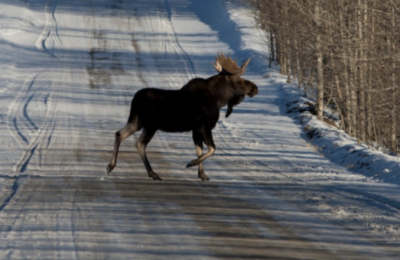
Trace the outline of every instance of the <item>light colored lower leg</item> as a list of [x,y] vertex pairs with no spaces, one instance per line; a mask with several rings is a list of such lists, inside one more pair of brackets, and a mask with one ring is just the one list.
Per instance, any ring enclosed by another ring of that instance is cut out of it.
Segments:
[[146,154],[145,150],[147,146],[148,145],[143,144],[141,140],[139,139],[136,145],[140,156],[143,162],[148,173],[153,172],[153,171],[150,164]]
[[146,154],[145,148],[146,150],[147,145],[155,134],[155,131],[148,131],[144,128],[143,131],[136,144],[139,154],[144,164],[147,171],[149,177],[153,178],[155,180],[161,180],[161,179],[152,169]]
[[215,153],[215,148],[210,146],[208,147],[209,149],[209,151],[198,159],[199,163],[203,162],[206,159]]
[[[202,147],[201,147],[197,145],[195,145],[196,151],[196,153],[199,159],[202,156],[203,152],[203,151]],[[199,175],[204,172],[203,168],[203,164],[201,162],[199,165],[199,170],[198,168]]]
[[112,157],[111,161],[107,167],[106,172],[108,174],[115,168],[117,161],[118,153],[120,145],[124,140],[135,132],[137,131],[137,124],[138,123],[134,122],[133,123],[129,123],[123,128],[115,133],[115,137],[114,148]]
[[209,146],[209,151],[205,154],[203,155],[199,158],[195,160],[190,161],[187,165],[187,167],[191,167],[197,165],[198,165],[208,158],[209,157],[214,154],[215,150],[215,148],[211,146]]

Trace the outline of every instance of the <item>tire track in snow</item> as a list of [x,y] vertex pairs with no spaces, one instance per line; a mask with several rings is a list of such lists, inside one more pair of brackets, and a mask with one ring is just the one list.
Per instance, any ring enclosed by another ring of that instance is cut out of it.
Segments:
[[[43,78],[42,73],[28,78],[9,108],[7,118],[7,125],[9,133],[18,144],[22,151],[21,157],[14,165],[12,170],[14,174],[12,178],[13,182],[8,191],[9,195],[4,199],[0,207],[0,212],[5,208],[17,193],[21,185],[30,176],[25,174],[31,161],[35,154],[38,154],[37,167],[41,168],[43,163],[41,154],[43,150],[49,146],[54,129],[55,119],[58,91],[58,81],[54,82],[49,91],[44,98],[40,94],[40,84],[35,84],[38,80]],[[43,123],[39,124],[34,121],[29,115],[29,105],[33,100],[38,101],[43,101],[45,107]]]
[[13,120],[13,126],[15,129],[17,133],[21,140],[27,144],[29,144],[29,142],[27,138],[22,134],[18,127],[17,120],[15,117]]
[[136,75],[141,83],[146,87],[148,87],[147,81],[146,80],[143,75],[142,69],[144,66],[140,55],[141,55],[140,47],[136,39],[135,40],[135,35],[136,34],[132,33],[131,38],[131,44],[136,54],[135,60],[137,64],[139,69],[138,70],[136,73]]
[[[11,135],[18,143],[20,148],[24,150],[18,162],[14,165],[13,170],[14,173],[21,173],[25,172],[30,161],[36,150],[48,147],[51,140],[51,136],[54,129],[53,125],[55,121],[55,110],[57,102],[57,87],[58,83],[54,82],[51,89],[45,89],[49,92],[43,100],[40,94],[40,86],[36,86],[36,80],[43,77],[39,74],[27,80],[17,96],[12,103],[8,111],[7,120],[8,129]],[[29,115],[29,104],[34,101],[43,103],[45,107],[44,118],[37,117],[38,123]],[[43,141],[47,141],[42,143],[46,146],[39,145]],[[42,164],[39,161],[39,166]]]
[[183,56],[188,63],[193,75],[192,74],[192,78],[196,78],[196,74],[195,69],[193,62],[188,54],[184,49],[179,40],[179,37],[172,20],[172,9],[170,4],[168,0],[165,0],[165,5],[167,10],[168,18],[168,19],[172,32],[175,42],[180,50]]
[[97,40],[99,46],[95,47],[92,47],[89,52],[90,61],[90,65],[86,67],[86,71],[89,76],[89,85],[91,89],[108,88],[113,85],[113,76],[117,76],[125,74],[125,69],[121,61],[121,54],[109,49],[109,46],[107,34],[101,30],[92,30],[93,38]]
[[[7,227],[5,232],[2,237],[2,249],[6,256],[7,257],[3,259],[13,259],[14,247],[15,249],[15,243],[13,239],[13,232],[15,235],[15,231],[18,230],[18,224],[24,221],[25,218],[25,214],[13,214],[8,212],[3,215],[8,219],[9,223],[2,227]],[[10,191],[9,195],[3,202],[0,206],[0,213],[3,213],[3,211],[10,203],[17,193],[20,188],[30,177],[25,175],[24,176],[12,177],[5,177],[14,181],[9,185],[12,187],[7,187]],[[24,208],[31,203],[32,195],[33,193],[25,193],[22,199],[18,200],[22,209],[26,209]],[[33,192],[36,192],[37,186],[33,187]],[[22,210],[18,212],[22,212]]]
[[[0,207],[0,212],[8,205],[17,192],[20,186],[20,174],[19,170],[23,169],[24,172],[30,160],[36,149],[36,145],[33,149],[26,149],[30,142],[29,132],[36,129],[29,129],[29,126],[32,126],[32,121],[29,116],[27,110],[29,103],[32,99],[33,93],[30,98],[28,93],[31,92],[36,80],[40,74],[33,76],[29,77],[24,83],[18,94],[9,107],[7,116],[6,117],[7,127],[10,134],[17,143],[21,149],[25,150],[18,162],[13,166],[13,171],[16,175],[12,177],[13,182],[9,191],[9,195],[5,198]],[[24,158],[29,154],[28,159]]]
[[[29,146],[34,146],[31,148],[26,149],[22,156],[20,160],[14,167],[14,172],[18,174],[18,175],[13,176],[14,181],[11,188],[9,196],[5,199],[0,207],[0,212],[6,207],[15,195],[19,189],[21,185],[26,179],[30,177],[29,175],[22,175],[27,169],[28,166],[39,145],[40,145],[40,142],[35,142],[34,144]],[[39,159],[43,158],[42,157],[39,153]],[[43,165],[41,164],[43,163],[39,162],[39,166]]]
[[38,128],[35,123],[36,122],[32,121],[28,114],[28,106],[29,104],[32,100],[34,96],[35,95],[31,95],[28,99],[23,108],[23,114],[27,121],[32,127],[34,130],[38,130]]
[[[45,116],[41,125],[39,119],[39,124],[29,116],[29,104],[34,100],[41,100],[40,87],[35,85],[38,78],[43,78],[40,73],[27,79],[17,96],[10,107],[8,117],[8,130],[19,145],[24,151],[19,160],[13,167],[13,172],[20,174],[25,172],[33,156],[38,149],[40,154],[43,145],[40,145],[41,141],[47,139],[47,148],[51,140],[51,135],[55,128],[50,126],[54,120],[55,104],[52,100],[52,96],[54,96],[54,82],[50,89],[46,89],[48,92],[42,103],[45,105]],[[36,45],[37,49],[44,51],[52,57],[56,57],[49,50],[46,45],[46,41],[51,38],[56,41],[62,46],[62,43],[58,33],[58,28],[55,16],[55,11],[60,0],[48,0],[45,10],[46,20],[44,30],[37,40]],[[38,165],[40,168],[42,164],[41,160],[42,156],[39,154],[39,160]]]
[[[5,178],[10,180],[11,178],[12,182],[10,189],[9,187],[10,192],[8,196],[5,198],[0,206],[0,212],[1,212],[6,208],[17,193],[19,189],[29,178],[29,176],[25,175],[19,175],[21,176],[5,177]],[[12,231],[12,226],[14,226],[14,225],[19,217],[17,217],[17,218],[13,220],[13,225],[9,225],[8,232]],[[3,239],[6,240],[7,240],[7,238]],[[4,178],[3,175],[2,178]],[[29,194],[28,197],[30,197]]]
[[[29,130],[29,126],[32,126],[32,121],[29,117],[27,110],[28,105],[32,98],[27,97],[31,91],[36,79],[40,75],[36,75],[28,78],[24,83],[21,89],[11,104],[8,110],[7,119],[7,126],[10,133],[17,142],[21,148],[25,148],[26,145],[29,144],[29,133],[26,131],[33,130],[37,130],[37,127]],[[18,115],[22,113],[22,115]],[[26,128],[25,130],[24,125]]]
[[53,50],[54,46],[54,42],[52,47],[50,51],[46,43],[48,39],[55,39],[58,44],[62,45],[62,42],[59,36],[58,31],[57,21],[55,17],[55,11],[59,3],[59,0],[48,0],[45,11],[46,15],[46,18],[45,27],[40,36],[37,40],[36,42],[36,46],[38,50],[43,51],[48,54],[53,58],[57,57],[54,54]]

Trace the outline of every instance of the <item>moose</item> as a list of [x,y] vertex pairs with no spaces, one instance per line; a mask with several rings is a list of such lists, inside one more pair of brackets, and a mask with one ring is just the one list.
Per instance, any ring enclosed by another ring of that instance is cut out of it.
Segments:
[[[198,177],[204,181],[209,180],[203,169],[202,161],[213,155],[216,149],[213,139],[212,132],[219,118],[220,109],[227,105],[227,109],[225,117],[229,117],[234,107],[243,101],[246,95],[252,97],[258,94],[258,89],[256,84],[241,77],[250,61],[250,57],[240,68],[237,64],[237,59],[233,61],[230,56],[226,57],[223,53],[218,53],[213,67],[217,70],[218,74],[207,79],[195,78],[191,80],[179,90],[166,90],[154,88],[145,88],[138,91],[132,100],[128,122],[123,128],[115,133],[114,148],[111,161],[106,169],[107,176],[115,168],[120,144],[128,137],[139,130],[144,129],[135,144],[150,178],[157,180],[162,180],[153,170],[146,155],[146,148],[157,130],[168,132],[179,132],[192,131],[192,136],[198,158],[189,162],[186,167],[198,166]],[[208,148],[208,152],[203,155],[203,142]]]

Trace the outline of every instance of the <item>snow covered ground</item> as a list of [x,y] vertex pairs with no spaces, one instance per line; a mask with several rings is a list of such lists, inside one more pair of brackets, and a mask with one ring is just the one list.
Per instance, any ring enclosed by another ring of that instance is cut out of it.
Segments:
[[[357,145],[340,131],[325,126],[310,118],[300,120],[299,115],[286,112],[299,104],[301,94],[273,69],[268,68],[264,33],[257,29],[250,9],[234,1],[212,0],[87,0],[2,0],[0,4],[0,167],[0,259],[317,259],[400,259],[400,226],[399,161],[378,152],[371,152],[361,145]],[[158,132],[147,149],[150,161],[163,182],[149,180],[131,138],[122,144],[118,163],[111,176],[103,178],[105,168],[111,157],[115,131],[123,127],[128,117],[130,101],[136,91],[145,87],[177,89],[194,77],[207,77],[216,74],[210,63],[218,51],[230,52],[240,63],[251,56],[252,60],[244,77],[258,84],[260,93],[236,107],[230,118],[224,119],[224,110],[213,135],[218,152],[204,163],[211,182],[197,180],[197,169],[185,169],[186,163],[196,157],[190,133],[172,134]],[[303,130],[305,124],[310,129],[321,129],[310,142]]]

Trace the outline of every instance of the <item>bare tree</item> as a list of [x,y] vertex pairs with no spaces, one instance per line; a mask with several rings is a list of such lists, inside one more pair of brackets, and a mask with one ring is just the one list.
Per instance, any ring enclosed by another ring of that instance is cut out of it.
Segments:
[[400,48],[400,0],[377,1],[373,0],[359,0],[355,1],[345,0],[247,0],[255,7],[257,16],[264,29],[270,33],[270,60],[275,61],[281,65],[281,73],[287,76],[289,83],[293,77],[297,77],[299,87],[304,88],[306,93],[315,93],[317,118],[323,120],[323,109],[330,104],[336,105],[341,117],[341,127],[349,134],[355,137],[361,142],[376,143],[397,152],[399,148],[400,113],[397,113],[400,98],[399,77],[400,58],[397,52]]

